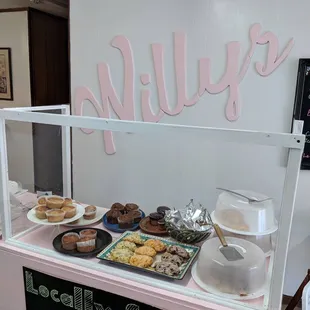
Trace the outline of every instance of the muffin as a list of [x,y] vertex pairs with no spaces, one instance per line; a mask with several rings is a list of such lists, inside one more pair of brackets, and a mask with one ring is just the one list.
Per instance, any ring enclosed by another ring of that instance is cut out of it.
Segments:
[[127,214],[123,215],[120,215],[118,218],[118,222],[120,230],[121,229],[129,229],[133,227],[134,221],[133,217]]
[[58,209],[54,209],[46,211],[46,215],[48,222],[56,223],[59,222],[63,221],[65,217],[65,211]]
[[61,208],[61,211],[62,209],[65,213],[65,218],[71,218],[75,216],[77,212],[77,210],[75,206],[71,205],[68,205]]
[[64,201],[65,200],[61,197],[55,196],[51,196],[53,197],[47,197],[46,199],[47,203],[47,207],[51,209],[61,209],[63,205]]
[[61,240],[62,244],[62,247],[66,250],[73,250],[77,248],[76,242],[80,240],[79,234],[71,232],[64,235],[63,236]]
[[166,212],[167,211],[171,210],[169,207],[165,206],[159,206],[157,209],[157,213],[162,214],[164,217]]
[[109,212],[108,210],[106,217],[107,215],[107,222],[110,224],[118,224],[118,217],[122,215],[120,211],[116,210],[110,210]]
[[96,206],[90,205],[85,208],[85,212],[83,216],[85,218],[83,219],[89,220],[94,219],[96,216],[97,209]]
[[77,251],[79,252],[86,253],[93,251],[95,249],[96,241],[96,240],[89,237],[86,237],[82,238],[76,243],[77,247]]
[[45,219],[47,218],[46,214],[47,213],[45,212],[49,210],[45,205],[39,205],[35,207],[35,214],[38,219]]
[[73,201],[71,198],[65,198],[63,203],[63,207],[70,205],[72,205]]
[[139,210],[139,206],[136,204],[131,203],[127,203],[125,206],[125,212],[127,212],[127,213],[131,211],[137,211]]
[[149,216],[150,220],[150,224],[154,226],[158,226],[158,221],[162,219],[163,219],[164,216],[162,214],[158,213],[151,213]]
[[142,215],[140,211],[130,211],[129,213],[128,211],[128,215],[132,216],[134,221],[134,223],[139,223],[141,221],[142,217]]
[[97,235],[97,231],[93,229],[85,229],[81,231],[80,232],[79,234],[81,238],[83,238],[87,237],[92,239],[96,239]]
[[44,205],[45,207],[47,203],[46,199],[47,198],[43,196],[38,198],[38,204],[40,205]]
[[115,210],[120,211],[123,215],[124,213],[125,207],[120,203],[114,203],[111,208],[111,210]]

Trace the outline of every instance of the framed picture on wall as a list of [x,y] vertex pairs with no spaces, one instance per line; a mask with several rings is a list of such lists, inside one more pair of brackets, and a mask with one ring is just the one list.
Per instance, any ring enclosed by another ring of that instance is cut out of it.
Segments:
[[[301,165],[301,170],[310,170],[310,59],[299,59],[299,64],[298,68],[296,89],[294,109],[293,116],[293,120],[300,120],[304,121],[303,134],[306,135],[306,141],[303,154]],[[293,123],[292,125],[292,131],[293,129]]]
[[12,73],[11,48],[1,48],[0,46],[0,100],[13,100],[13,90]]

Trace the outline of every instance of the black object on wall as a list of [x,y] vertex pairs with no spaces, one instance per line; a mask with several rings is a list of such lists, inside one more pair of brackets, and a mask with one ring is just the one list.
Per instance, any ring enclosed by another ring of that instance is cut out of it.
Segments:
[[293,120],[300,120],[304,121],[303,134],[307,135],[306,136],[306,141],[303,154],[301,165],[301,170],[310,170],[310,59],[300,59],[298,69],[296,89],[294,109],[293,116]]
[[24,286],[26,301],[26,310],[36,310],[40,309],[49,310],[65,310],[69,309],[82,310],[160,310],[158,309],[124,297],[100,290],[67,281],[57,278],[23,267]]

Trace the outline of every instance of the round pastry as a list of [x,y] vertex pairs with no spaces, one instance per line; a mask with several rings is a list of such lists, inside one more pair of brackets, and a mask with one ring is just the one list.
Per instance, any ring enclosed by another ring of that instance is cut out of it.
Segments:
[[94,219],[96,216],[97,209],[96,206],[92,205],[90,205],[85,208],[85,212],[83,216],[85,218],[83,219],[89,220]]
[[142,215],[140,211],[129,211],[128,214],[129,215],[133,217],[134,221],[134,223],[139,223],[141,221],[142,217]]
[[129,263],[130,258],[133,256],[133,252],[131,251],[127,248],[123,249],[113,249],[110,254],[110,256],[111,260],[123,263]]
[[141,247],[140,247],[135,250],[135,254],[144,255],[150,256],[151,257],[155,257],[157,253],[152,247],[147,246],[143,246]]
[[115,210],[119,211],[123,214],[124,213],[124,209],[125,207],[120,203],[114,203],[111,208],[111,210]]
[[64,199],[61,197],[55,196],[51,196],[53,197],[47,197],[46,199],[47,203],[47,207],[51,209],[61,209],[64,202]]
[[178,266],[181,266],[183,263],[183,261],[181,257],[177,255],[173,255],[167,252],[161,256],[161,261],[165,262],[169,262],[174,264]]
[[44,205],[45,207],[47,203],[46,199],[47,198],[43,196],[39,198],[38,199],[38,204],[40,205]]
[[164,216],[162,214],[156,213],[151,213],[149,216],[150,220],[150,224],[154,226],[158,226],[158,221],[162,219],[163,219]]
[[61,240],[62,242],[62,247],[66,250],[72,250],[76,249],[77,245],[76,244],[80,239],[79,235],[76,233],[71,232],[64,235],[63,236]]
[[146,268],[150,267],[153,263],[153,261],[152,257],[145,255],[136,255],[136,254],[131,257],[129,262],[130,264],[130,265],[142,268]]
[[65,218],[71,218],[75,216],[77,212],[77,210],[75,206],[71,205],[68,205],[63,207],[62,206],[61,210],[65,211]]
[[118,224],[118,217],[122,215],[121,212],[115,209],[116,210],[111,210],[107,212],[106,217],[107,215],[107,222],[110,224]]
[[190,258],[190,256],[188,252],[183,248],[179,246],[170,246],[169,248],[168,246],[167,252],[172,254],[180,256],[183,260],[186,260]]
[[164,252],[166,250],[166,246],[162,241],[154,239],[150,239],[146,241],[144,245],[147,246],[152,247],[157,252]]
[[133,217],[127,214],[123,215],[120,215],[118,218],[118,222],[120,230],[121,229],[129,229],[133,227],[134,220]]
[[96,241],[96,240],[89,237],[83,237],[85,238],[81,238],[76,244],[77,244],[77,251],[81,252],[86,253],[93,251],[95,249]]
[[137,248],[137,247],[135,243],[128,241],[123,241],[119,242],[116,246],[116,249],[126,249],[126,248],[132,251],[133,253]]
[[157,213],[159,213],[165,216],[165,212],[171,210],[169,207],[165,206],[159,206],[157,209]]
[[178,266],[170,262],[157,262],[155,265],[155,269],[157,272],[165,274],[169,276],[174,276],[178,275],[180,271]]
[[97,235],[97,231],[93,229],[85,229],[81,231],[80,230],[79,236],[80,234],[80,238],[88,237],[92,239],[96,239]]
[[39,205],[35,207],[35,214],[38,219],[45,219],[47,218],[46,214],[47,213],[45,212],[49,210],[45,205]]
[[144,245],[144,241],[139,234],[135,233],[131,233],[133,234],[128,235],[122,239],[125,241],[129,241],[134,243],[138,245]]
[[46,211],[46,214],[48,222],[52,222],[55,223],[63,221],[65,217],[65,211],[58,209],[54,209]]
[[127,203],[125,206],[125,212],[136,211],[138,211],[139,210],[139,206],[137,204],[131,203]]
[[70,205],[72,205],[73,201],[71,198],[65,198],[63,203],[63,207]]

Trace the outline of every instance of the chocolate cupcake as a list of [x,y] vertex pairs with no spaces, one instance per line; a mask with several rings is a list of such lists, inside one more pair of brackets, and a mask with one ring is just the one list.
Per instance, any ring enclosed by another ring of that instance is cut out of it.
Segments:
[[133,227],[134,220],[132,216],[128,214],[124,214],[126,215],[120,215],[118,218],[118,222],[120,230],[121,229],[129,229]]
[[158,221],[162,219],[163,219],[164,216],[162,214],[158,213],[151,213],[149,216],[150,220],[150,224],[154,226],[158,226]]
[[121,214],[121,212],[116,209],[111,209],[111,210],[107,212],[107,222],[110,224],[118,224],[118,218]]
[[120,203],[114,203],[111,208],[111,210],[116,210],[122,213],[123,215],[125,210],[124,204],[123,206],[121,203]]
[[140,211],[130,211],[129,213],[128,211],[128,215],[132,216],[134,221],[134,223],[139,223],[141,221],[142,217],[142,215]]
[[139,206],[136,204],[131,203],[127,203],[125,206],[125,212],[127,212],[127,213],[131,211],[137,211],[139,210]]
[[157,213],[159,213],[165,216],[165,212],[171,210],[169,207],[165,206],[159,206],[157,209]]

